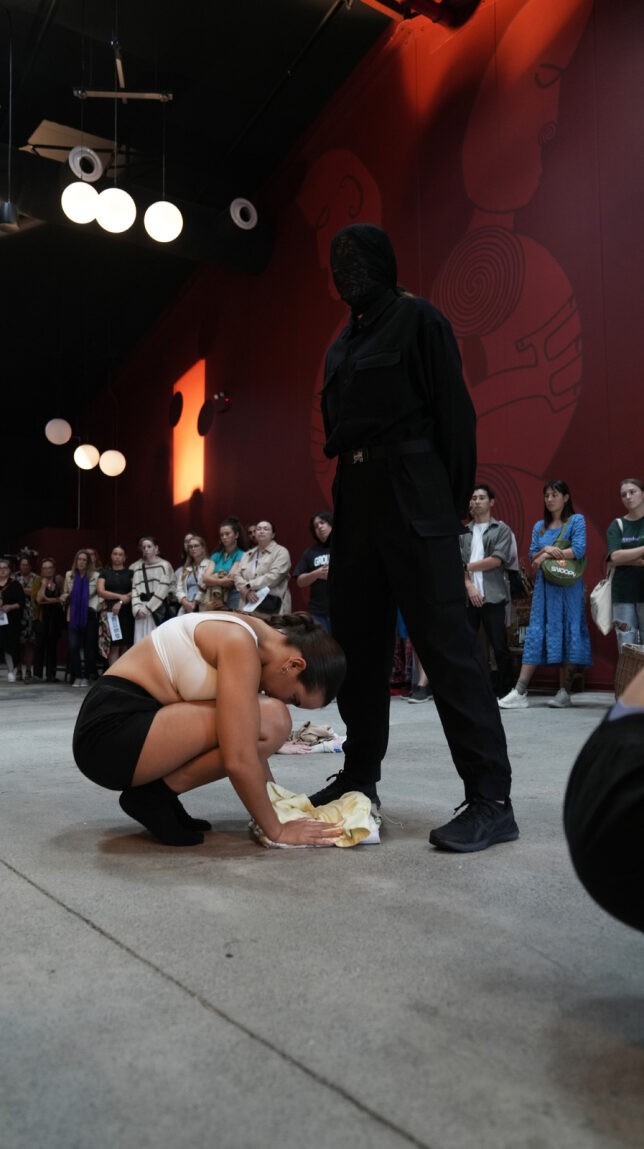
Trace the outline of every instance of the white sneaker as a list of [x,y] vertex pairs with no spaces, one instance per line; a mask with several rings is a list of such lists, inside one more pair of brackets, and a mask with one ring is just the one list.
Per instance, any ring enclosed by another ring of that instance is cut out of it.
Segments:
[[499,707],[506,709],[524,709],[529,707],[527,694],[523,695],[514,688],[505,696],[498,700]]
[[79,679],[75,679],[73,683],[72,684],[72,688],[80,688],[81,684],[81,682]]
[[84,678],[82,678],[79,683],[80,688],[87,688],[89,685],[88,680]]
[[11,671],[9,671],[7,675],[7,681],[10,683],[15,683],[16,681],[16,673]]
[[571,697],[567,690],[560,688],[556,695],[553,698],[549,699],[547,705],[553,708],[564,708],[571,707]]

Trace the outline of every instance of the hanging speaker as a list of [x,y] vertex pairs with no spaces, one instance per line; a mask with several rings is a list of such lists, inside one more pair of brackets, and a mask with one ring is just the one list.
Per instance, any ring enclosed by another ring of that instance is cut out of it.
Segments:
[[258,214],[256,209],[252,202],[242,197],[237,197],[231,203],[229,207],[230,216],[234,224],[239,228],[243,230],[252,230],[257,226],[258,220]]
[[177,391],[173,395],[169,406],[169,410],[168,414],[170,426],[173,428],[179,423],[183,409],[183,396],[181,392]]
[[202,406],[198,415],[197,428],[198,434],[202,437],[206,435],[211,428],[215,412],[215,407],[212,399],[207,399]]
[[197,427],[198,434],[203,437],[208,433],[213,423],[215,414],[224,414],[230,410],[231,403],[231,399],[227,392],[221,391],[216,393],[205,401],[201,408],[198,416]]
[[99,180],[103,173],[103,163],[96,152],[85,146],[77,146],[70,151],[68,158],[68,164],[76,178],[85,182],[93,183]]

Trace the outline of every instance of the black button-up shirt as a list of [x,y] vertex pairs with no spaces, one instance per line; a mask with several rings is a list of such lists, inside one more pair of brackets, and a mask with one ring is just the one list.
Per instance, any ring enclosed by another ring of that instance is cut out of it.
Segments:
[[322,410],[327,438],[325,452],[329,458],[360,447],[428,438],[441,458],[448,475],[456,510],[464,515],[475,483],[476,459],[475,412],[463,378],[459,351],[451,327],[443,315],[424,299],[389,289],[360,319],[354,318],[328,350],[322,399]]

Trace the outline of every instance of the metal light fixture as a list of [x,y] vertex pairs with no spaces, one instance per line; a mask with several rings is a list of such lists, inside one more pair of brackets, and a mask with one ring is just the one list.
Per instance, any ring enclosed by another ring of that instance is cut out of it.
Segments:
[[[109,477],[118,477],[126,468],[126,458],[119,450],[111,449],[101,453],[94,445],[80,442],[79,436],[73,436],[72,428],[68,421],[60,418],[55,418],[48,421],[45,427],[45,436],[50,443],[59,446],[66,444],[73,438],[78,444],[74,451],[73,456],[77,471],[76,530],[81,528],[81,482],[82,472],[92,470],[98,465],[102,473]],[[114,493],[116,508],[116,487]]]
[[92,222],[96,217],[99,194],[92,185],[103,175],[103,164],[96,152],[86,146],[77,146],[70,151],[68,158],[69,167],[77,179],[63,190],[61,197],[61,206],[66,217],[75,223],[84,224]]
[[73,167],[71,153],[69,161],[80,181],[64,191],[61,201],[65,214],[75,222],[86,223],[94,219],[105,230],[113,234],[123,233],[131,227],[136,219],[137,209],[134,199],[124,190],[116,186],[118,151],[118,102],[132,99],[158,101],[164,106],[163,141],[162,199],[150,205],[145,213],[144,224],[146,231],[156,242],[165,243],[173,241],[183,230],[183,217],[178,208],[165,198],[165,104],[173,99],[172,92],[131,92],[126,89],[122,56],[118,38],[114,35],[109,43],[114,52],[115,72],[115,91],[94,90],[78,87],[72,91],[78,99],[112,99],[114,104],[114,185],[93,196],[90,189],[85,190],[87,184],[99,179],[103,169],[99,157],[87,147],[74,149],[78,171]]
[[5,10],[9,25],[8,90],[8,134],[7,157],[7,196],[0,206],[0,227],[3,231],[10,232],[17,230],[19,225],[19,219],[17,207],[11,200],[12,186],[12,160],[13,138],[13,34],[11,16],[9,11]]
[[[113,100],[114,104],[114,150],[113,155],[114,185],[104,190],[99,194],[96,213],[96,222],[105,230],[113,234],[119,234],[129,230],[136,218],[136,205],[129,193],[116,186],[116,181],[118,162],[118,92],[115,87]],[[120,48],[117,38],[111,41],[115,56],[116,82],[122,90],[124,83]]]
[[74,437],[78,445],[74,451],[74,461],[79,470],[91,470],[98,465],[104,474],[111,477],[116,477],[126,469],[126,459],[122,452],[115,449],[110,449],[101,453],[94,445],[87,443],[81,443],[78,436],[73,436],[72,427],[67,420],[60,418],[53,418],[46,423],[45,430],[45,436],[50,443],[57,446],[65,445]]
[[171,242],[177,238],[183,229],[183,218],[179,209],[172,203],[166,200],[165,193],[166,159],[166,131],[165,102],[162,106],[162,198],[149,206],[144,215],[144,226],[147,233],[155,242],[164,243]]

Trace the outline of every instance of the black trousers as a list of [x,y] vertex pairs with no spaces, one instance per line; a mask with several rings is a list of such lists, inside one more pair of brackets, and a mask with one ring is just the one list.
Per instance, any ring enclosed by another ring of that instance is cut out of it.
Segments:
[[[69,624],[67,633],[70,670],[74,678],[78,679],[84,676],[92,679],[97,677],[98,635],[98,619],[96,611],[90,608],[88,611],[86,627],[76,628]],[[81,650],[84,656],[81,662]]]
[[34,665],[34,672],[37,677],[42,677],[44,668],[47,679],[55,678],[56,672],[58,647],[64,620],[63,611],[59,604],[41,606],[41,620],[35,622],[36,646]]
[[513,687],[515,678],[512,657],[508,647],[505,620],[506,603],[490,603],[484,602],[482,607],[476,607],[468,602],[467,608],[468,620],[477,633],[481,624],[493,650],[497,666],[498,674],[497,692],[499,697],[503,697]]
[[380,779],[380,766],[388,745],[390,691],[389,686],[395,636],[396,606],[400,607],[414,647],[432,685],[434,699],[454,763],[464,785],[466,799],[477,794],[494,800],[508,797],[512,780],[504,730],[477,638],[467,619],[459,543],[456,535],[423,537],[408,523],[398,507],[385,459],[352,466],[341,466],[335,486],[335,509],[329,584],[332,632],[345,651],[349,671],[338,697],[339,711],[346,725],[345,769],[357,782],[374,783]]

